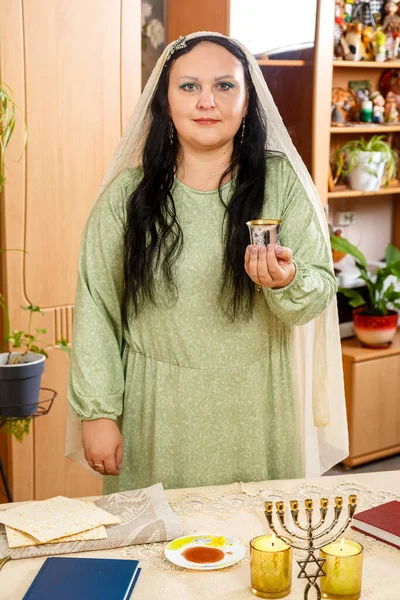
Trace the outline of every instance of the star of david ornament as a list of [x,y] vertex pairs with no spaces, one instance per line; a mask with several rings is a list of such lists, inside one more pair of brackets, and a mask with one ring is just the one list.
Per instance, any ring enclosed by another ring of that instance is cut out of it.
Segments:
[[[321,600],[321,592],[319,586],[316,582],[318,578],[326,575],[323,569],[324,564],[326,561],[326,559],[322,559],[316,558],[312,551],[305,560],[299,560],[296,562],[300,565],[300,570],[298,578],[305,578],[308,582],[305,589],[305,598],[308,598],[308,592],[313,586],[317,595],[317,600]],[[308,565],[313,564],[313,563],[317,565],[316,571],[308,574],[306,570]]]

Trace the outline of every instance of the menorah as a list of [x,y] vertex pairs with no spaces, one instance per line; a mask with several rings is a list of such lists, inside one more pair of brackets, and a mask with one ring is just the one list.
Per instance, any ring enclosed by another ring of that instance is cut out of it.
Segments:
[[[304,600],[308,599],[310,590],[314,588],[317,595],[317,600],[321,600],[321,591],[316,579],[325,575],[323,568],[326,559],[316,557],[315,552],[328,544],[335,542],[345,531],[350,524],[357,506],[357,495],[350,495],[348,501],[348,515],[345,522],[336,533],[327,540],[326,536],[337,526],[343,507],[343,498],[339,496],[335,497],[334,518],[332,524],[320,531],[325,523],[330,501],[326,498],[320,498],[320,521],[313,526],[313,500],[309,499],[304,500],[306,519],[306,525],[302,525],[299,521],[299,500],[290,500],[290,509],[294,525],[301,531],[305,532],[306,536],[296,533],[289,528],[285,522],[285,503],[281,501],[276,502],[276,513],[282,528],[291,538],[280,535],[276,529],[273,520],[273,514],[274,506],[272,501],[265,502],[265,514],[270,528],[276,536],[295,549],[307,551],[307,559],[297,561],[300,567],[298,578],[306,578],[307,582],[304,593]],[[306,569],[308,565],[314,563],[318,566],[314,573],[307,573]],[[307,546],[297,544],[298,540],[307,542]],[[325,540],[316,543],[321,537]]]

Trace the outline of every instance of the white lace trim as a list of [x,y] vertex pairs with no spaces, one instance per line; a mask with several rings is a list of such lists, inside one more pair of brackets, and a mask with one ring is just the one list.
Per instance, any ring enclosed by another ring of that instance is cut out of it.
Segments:
[[[220,520],[232,520],[232,514],[259,510],[267,499],[288,501],[293,498],[301,500],[307,498],[317,499],[321,497],[333,498],[338,495],[346,496],[355,493],[358,497],[358,512],[392,500],[400,500],[400,495],[387,491],[374,491],[361,484],[350,482],[343,482],[332,488],[327,488],[314,484],[302,484],[288,491],[277,488],[261,488],[256,492],[246,491],[246,484],[241,484],[238,492],[213,493],[204,488],[204,492],[200,491],[170,499],[170,505],[173,511],[183,518],[183,523],[187,518],[205,517],[209,515]],[[164,551],[167,542],[128,547],[123,549],[124,553],[129,557],[147,563],[154,569],[158,569],[172,573],[178,573],[186,570],[170,563],[164,556]],[[385,543],[348,528],[346,532],[346,538],[362,543],[366,556],[379,553],[381,561],[386,556],[400,556],[399,550]],[[362,598],[369,598],[375,600],[375,596],[371,596],[372,590],[377,590],[379,585],[384,585],[387,580],[374,577],[373,584],[365,581]],[[242,561],[231,568],[237,568],[240,564],[249,560],[249,539],[239,539],[246,549],[246,554]],[[298,558],[302,557],[302,552],[294,551],[294,557]]]

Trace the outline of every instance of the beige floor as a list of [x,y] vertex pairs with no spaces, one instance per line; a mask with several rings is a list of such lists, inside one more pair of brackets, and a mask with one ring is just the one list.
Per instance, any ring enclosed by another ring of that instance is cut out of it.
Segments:
[[324,474],[325,476],[356,473],[365,473],[381,471],[385,471],[400,470],[400,454],[399,454],[389,457],[352,468],[346,466],[342,464],[337,465]]

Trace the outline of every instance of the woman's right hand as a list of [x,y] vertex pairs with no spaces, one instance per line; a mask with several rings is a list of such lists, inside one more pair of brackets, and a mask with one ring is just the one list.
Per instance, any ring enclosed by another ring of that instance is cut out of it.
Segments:
[[82,436],[85,458],[90,466],[97,472],[104,475],[119,475],[122,464],[123,444],[122,436],[116,422],[110,419],[103,418],[82,422]]

